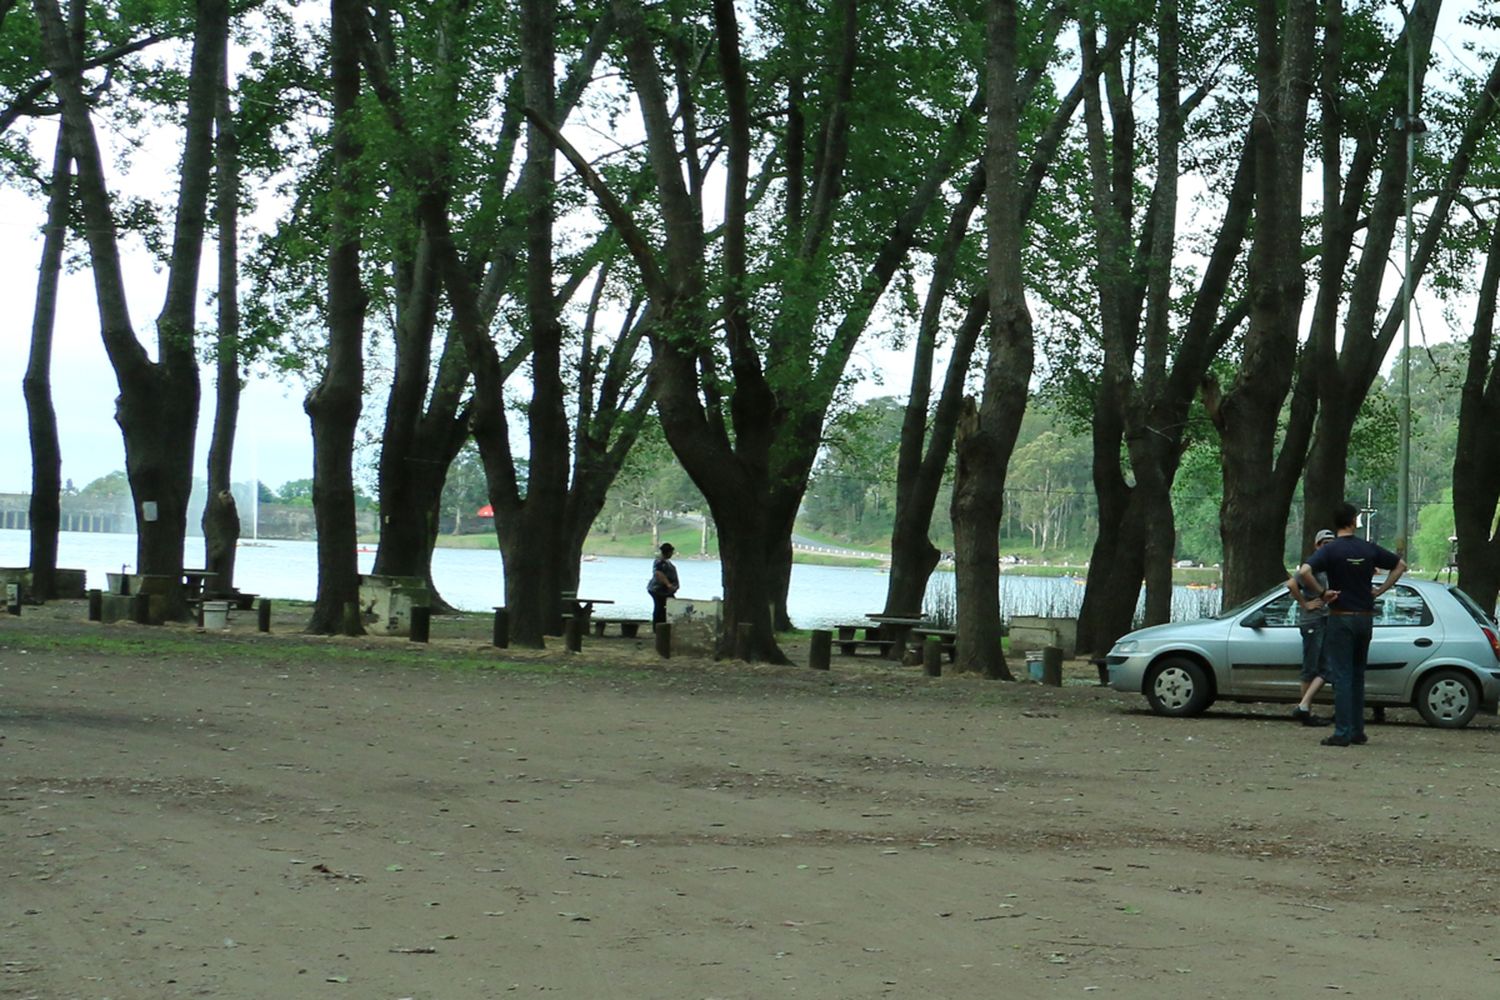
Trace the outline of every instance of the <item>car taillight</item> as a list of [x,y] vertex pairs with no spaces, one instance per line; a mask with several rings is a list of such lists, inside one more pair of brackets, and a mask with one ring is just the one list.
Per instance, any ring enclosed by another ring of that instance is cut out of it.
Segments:
[[1494,630],[1486,626],[1481,626],[1482,631],[1489,642],[1493,652],[1498,662],[1500,662],[1500,639]]

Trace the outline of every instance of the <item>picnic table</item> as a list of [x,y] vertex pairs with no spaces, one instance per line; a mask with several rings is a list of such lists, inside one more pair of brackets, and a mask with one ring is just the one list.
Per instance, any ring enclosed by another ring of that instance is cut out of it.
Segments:
[[880,638],[891,643],[884,654],[890,659],[902,659],[907,643],[913,630],[926,624],[926,620],[918,615],[888,615],[881,613],[873,613],[865,616],[878,626]]
[[937,638],[943,651],[952,663],[956,658],[956,630],[925,625],[911,629],[910,635],[913,641],[920,645],[929,637]]
[[191,601],[201,599],[207,586],[220,574],[202,569],[183,569],[182,574],[182,580],[185,596]]
[[586,618],[591,616],[595,605],[606,605],[616,603],[609,599],[587,598],[579,597],[576,592],[566,591],[561,594],[564,613],[577,615]]

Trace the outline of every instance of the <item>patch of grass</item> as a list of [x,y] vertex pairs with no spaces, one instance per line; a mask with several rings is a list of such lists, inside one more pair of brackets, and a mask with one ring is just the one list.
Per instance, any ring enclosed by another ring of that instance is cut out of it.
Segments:
[[56,631],[0,634],[0,651],[100,657],[104,659],[155,659],[166,658],[232,660],[251,664],[285,666],[304,659],[326,664],[376,665],[398,669],[429,669],[467,671],[487,671],[543,677],[556,675],[647,678],[652,672],[579,661],[497,659],[430,645],[411,644],[377,648],[320,641],[293,632],[269,637],[212,636],[178,633],[168,630],[117,632],[91,628]]

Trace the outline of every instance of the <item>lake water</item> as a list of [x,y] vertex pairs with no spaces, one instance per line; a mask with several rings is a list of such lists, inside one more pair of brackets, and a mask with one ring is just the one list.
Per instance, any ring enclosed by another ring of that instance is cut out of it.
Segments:
[[[797,564],[793,568],[787,604],[794,624],[806,629],[859,621],[884,606],[888,575],[879,569]],[[314,600],[317,581],[316,543],[309,541],[274,540],[242,544],[236,558],[236,583],[240,590],[283,599]],[[503,572],[499,551],[437,548],[433,558],[433,578],[441,594],[451,604],[463,610],[486,611],[503,603]],[[651,602],[644,590],[652,568],[650,558],[602,557],[581,564],[580,594],[616,602],[599,612],[614,616],[650,618]],[[86,569],[89,587],[105,588],[105,573],[135,567],[136,541],[135,535],[65,532],[59,535],[59,567]],[[1002,577],[1001,603],[1004,615],[1076,615],[1083,597],[1082,579],[1028,577],[1009,573]],[[677,556],[682,596],[702,600],[722,597],[720,562],[684,557]],[[1174,594],[1173,618],[1192,618],[1217,611],[1217,592],[1177,587]],[[29,532],[0,529],[0,566],[26,566],[29,560]],[[929,587],[929,599],[946,594],[951,605],[952,575],[936,572]],[[202,539],[188,539],[187,564],[202,565]],[[360,572],[369,573],[374,561],[374,546],[358,554]]]

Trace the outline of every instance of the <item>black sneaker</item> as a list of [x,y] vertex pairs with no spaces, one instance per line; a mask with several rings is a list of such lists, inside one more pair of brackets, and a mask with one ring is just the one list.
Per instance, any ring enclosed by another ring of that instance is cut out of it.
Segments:
[[1347,747],[1351,745],[1351,740],[1347,738],[1330,735],[1320,741],[1320,745],[1336,747]]
[[1350,738],[1350,743],[1354,745],[1363,745],[1369,743],[1367,735],[1362,733]]
[[1291,713],[1294,720],[1299,721],[1302,725],[1312,727],[1329,725],[1331,723],[1331,719],[1315,715],[1311,711],[1304,709],[1299,705]]

